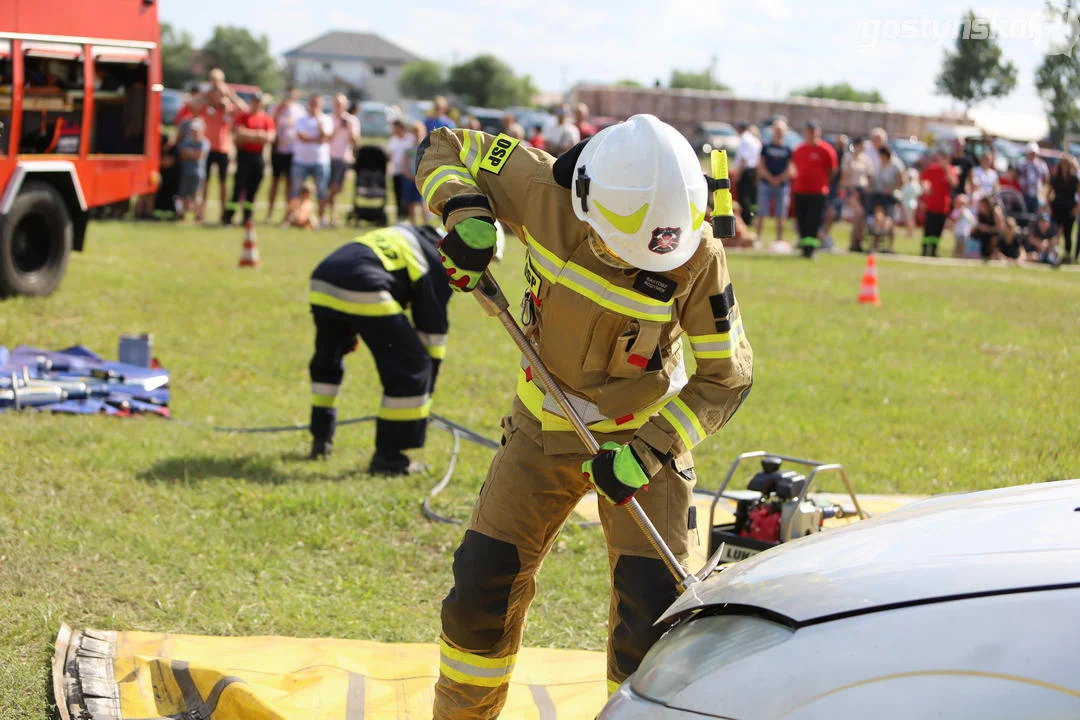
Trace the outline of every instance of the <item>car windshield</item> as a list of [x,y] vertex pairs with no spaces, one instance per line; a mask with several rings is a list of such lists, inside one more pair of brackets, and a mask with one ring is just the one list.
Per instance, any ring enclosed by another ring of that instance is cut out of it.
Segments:
[[916,164],[926,151],[926,145],[920,142],[915,142],[900,140],[889,143],[906,166],[910,167]]
[[372,110],[361,110],[359,116],[361,127],[363,134],[373,136],[380,136],[389,135],[390,127],[384,110],[370,109]]

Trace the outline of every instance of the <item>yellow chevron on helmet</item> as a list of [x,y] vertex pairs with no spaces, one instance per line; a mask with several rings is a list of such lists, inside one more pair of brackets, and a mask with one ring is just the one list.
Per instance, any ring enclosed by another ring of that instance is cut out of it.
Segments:
[[606,246],[622,260],[640,269],[661,272],[671,270],[685,263],[694,253],[700,244],[707,193],[706,181],[696,154],[686,139],[674,128],[651,115],[643,114],[604,129],[585,144],[574,166],[572,186],[573,204],[577,217],[594,228]]

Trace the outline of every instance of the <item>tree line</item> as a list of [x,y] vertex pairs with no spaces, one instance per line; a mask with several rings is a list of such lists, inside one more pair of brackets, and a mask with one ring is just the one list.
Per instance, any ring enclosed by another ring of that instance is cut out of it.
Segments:
[[198,49],[190,32],[175,28],[170,23],[161,23],[162,81],[167,88],[183,88],[193,81],[203,79],[205,72],[197,77],[196,71],[201,67],[206,71],[212,68],[221,68],[230,83],[255,85],[269,92],[277,92],[283,81],[283,73],[270,52],[268,37],[264,34],[256,37],[246,28],[226,25],[214,27],[211,37]]

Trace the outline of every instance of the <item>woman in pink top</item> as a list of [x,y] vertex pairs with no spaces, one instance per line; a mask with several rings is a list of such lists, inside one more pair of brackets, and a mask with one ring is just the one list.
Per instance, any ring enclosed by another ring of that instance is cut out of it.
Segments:
[[329,141],[330,151],[330,178],[328,192],[329,224],[332,228],[337,225],[335,206],[335,197],[342,189],[346,172],[353,161],[353,148],[359,145],[361,130],[358,118],[347,112],[348,100],[345,95],[339,94],[333,98],[332,120],[334,128]]

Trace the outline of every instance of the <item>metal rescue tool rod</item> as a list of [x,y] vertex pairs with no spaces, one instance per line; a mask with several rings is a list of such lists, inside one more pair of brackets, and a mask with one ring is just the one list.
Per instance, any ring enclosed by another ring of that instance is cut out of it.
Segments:
[[[528,362],[534,376],[539,379],[549,394],[555,401],[585,446],[589,454],[594,455],[601,451],[601,447],[571,404],[568,397],[559,386],[540,358],[537,352],[509,312],[509,304],[497,282],[489,271],[485,271],[475,294],[482,307],[488,315],[498,318]],[[668,568],[683,590],[699,581],[697,577],[686,572],[635,498],[631,498],[625,505],[639,527]]]

